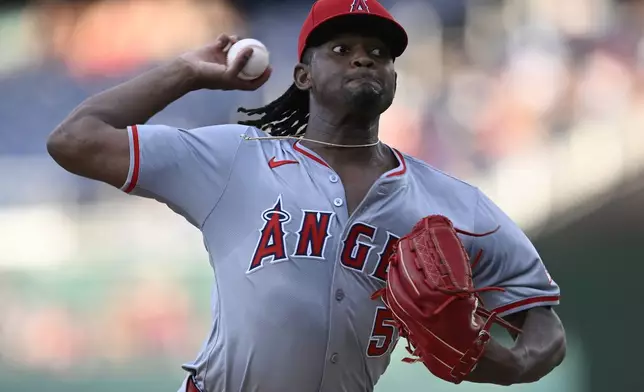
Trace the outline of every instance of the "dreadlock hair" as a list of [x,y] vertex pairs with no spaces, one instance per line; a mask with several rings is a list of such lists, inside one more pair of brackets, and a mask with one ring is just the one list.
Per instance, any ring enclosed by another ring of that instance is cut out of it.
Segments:
[[[238,112],[244,113],[249,116],[262,115],[259,119],[251,120],[239,121],[238,124],[252,126],[266,131],[273,136],[296,136],[301,135],[305,132],[309,117],[309,92],[298,89],[296,85],[292,84],[284,94],[265,106],[256,109],[238,108]],[[311,50],[307,49],[302,56],[302,63],[306,64],[310,64],[312,56]]]
[[296,136],[304,133],[309,117],[309,99],[308,92],[300,90],[293,83],[284,94],[272,102],[262,107],[254,109],[248,109],[241,107],[237,111],[251,116],[256,115],[262,115],[259,119],[240,121],[238,123],[242,125],[252,126],[266,131],[273,136]]

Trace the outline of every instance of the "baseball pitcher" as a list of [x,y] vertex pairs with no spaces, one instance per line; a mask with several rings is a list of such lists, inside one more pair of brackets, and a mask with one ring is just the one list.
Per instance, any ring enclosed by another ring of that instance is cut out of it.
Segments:
[[[372,391],[389,364],[391,352],[402,335],[417,347],[409,351],[435,375],[455,383],[463,381],[504,385],[535,382],[559,365],[565,356],[565,333],[552,307],[559,303],[559,287],[550,277],[535,248],[517,225],[477,188],[448,175],[379,141],[378,118],[391,104],[396,90],[395,59],[402,55],[408,43],[405,31],[377,0],[318,0],[302,25],[293,83],[286,93],[262,109],[239,109],[252,117],[241,123],[186,129],[145,123],[169,104],[195,89],[256,91],[270,78],[270,68],[259,78],[248,82],[237,77],[251,53],[247,50],[231,64],[226,63],[226,49],[238,39],[223,34],[213,44],[184,55],[83,102],[52,133],[46,146],[53,159],[67,171],[116,186],[129,194],[155,199],[167,205],[201,231],[215,277],[212,328],[195,360],[182,366],[187,374],[180,391],[223,392],[357,392]],[[490,320],[506,324],[515,338],[513,347],[504,347],[486,334]],[[441,295],[415,296],[425,289]],[[405,304],[399,290],[406,278]],[[413,317],[412,305],[424,309]],[[490,233],[483,236],[469,236],[465,233]]]

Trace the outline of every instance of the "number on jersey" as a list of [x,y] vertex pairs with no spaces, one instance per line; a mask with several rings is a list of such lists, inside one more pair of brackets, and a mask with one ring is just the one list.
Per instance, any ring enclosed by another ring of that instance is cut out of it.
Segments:
[[389,350],[393,342],[395,347],[395,341],[396,329],[391,311],[385,307],[377,307],[375,315],[371,335],[367,349],[367,357],[379,357],[389,352]]

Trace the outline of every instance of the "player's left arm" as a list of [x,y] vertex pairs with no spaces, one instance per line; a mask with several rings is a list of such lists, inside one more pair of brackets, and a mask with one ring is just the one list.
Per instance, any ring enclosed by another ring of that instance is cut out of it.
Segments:
[[475,229],[479,232],[488,231],[500,225],[499,232],[473,241],[471,253],[476,253],[479,248],[483,250],[483,257],[473,270],[475,287],[494,286],[504,288],[505,292],[487,292],[481,294],[485,307],[496,312],[510,322],[523,330],[522,334],[513,336],[515,345],[507,347],[492,339],[488,345],[484,355],[473,372],[469,376],[467,381],[505,385],[536,382],[541,379],[562,363],[566,352],[566,339],[564,326],[552,307],[559,303],[560,288],[547,271],[536,249],[521,229],[486,196],[479,192]]

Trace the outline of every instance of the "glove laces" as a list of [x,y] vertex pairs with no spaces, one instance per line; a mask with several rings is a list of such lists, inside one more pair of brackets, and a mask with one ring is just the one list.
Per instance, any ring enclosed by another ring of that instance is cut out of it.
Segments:
[[480,301],[479,293],[492,291],[505,292],[505,289],[498,287],[488,287],[473,289],[449,289],[437,287],[435,289],[445,294],[451,295],[442,304],[438,306],[432,314],[432,316],[436,316],[446,308],[451,303],[458,299],[464,299],[472,295],[476,296],[476,298]]

